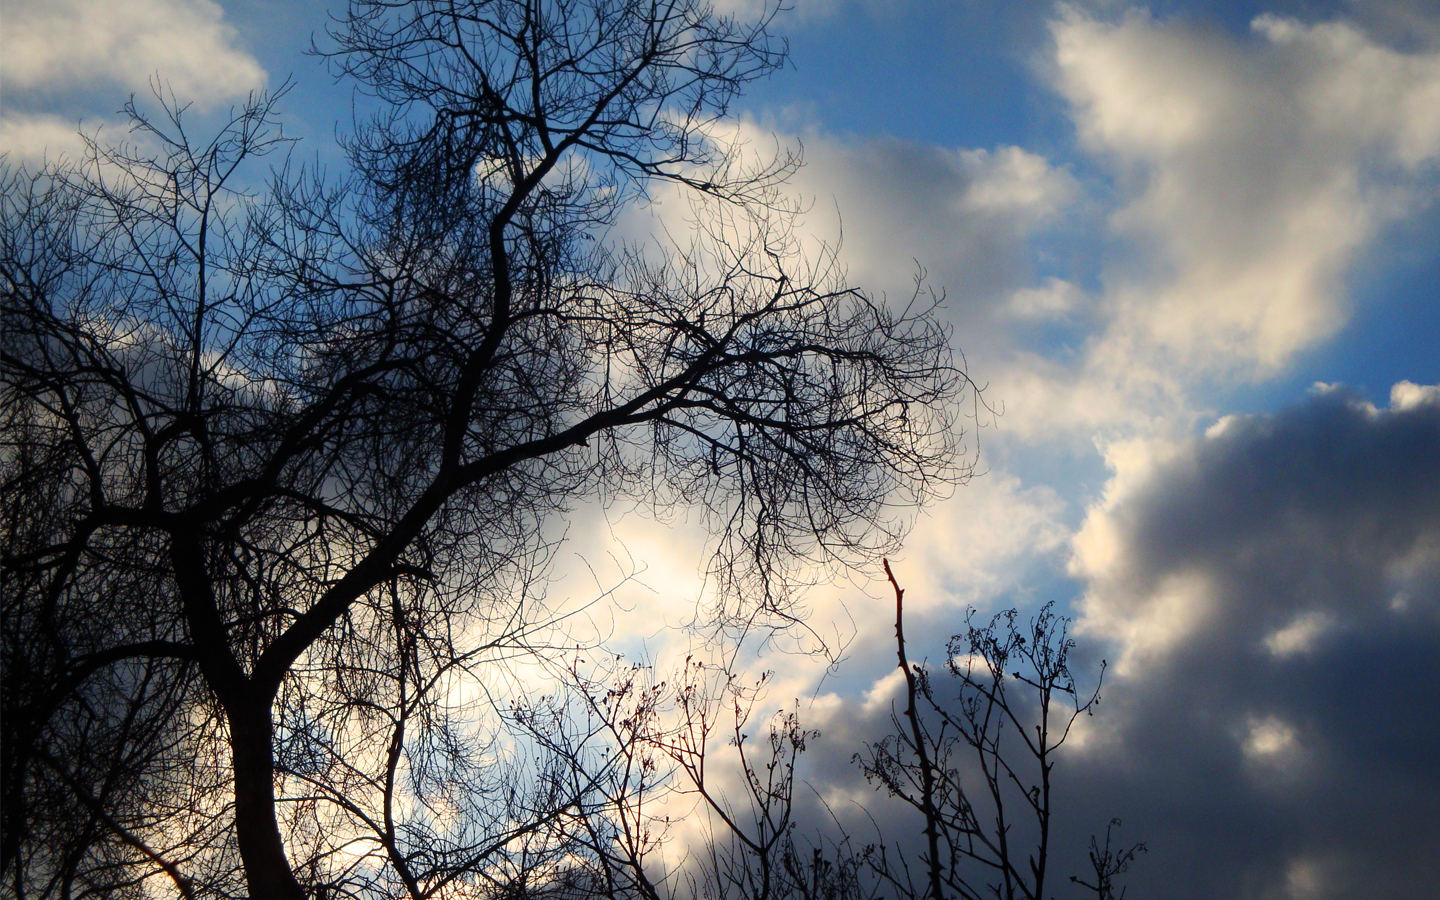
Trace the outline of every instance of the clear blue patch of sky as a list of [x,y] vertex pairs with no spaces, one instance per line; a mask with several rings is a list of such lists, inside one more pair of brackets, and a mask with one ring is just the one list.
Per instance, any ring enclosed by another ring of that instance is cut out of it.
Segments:
[[345,167],[344,155],[334,138],[352,131],[354,92],[351,82],[337,82],[328,69],[326,61],[308,53],[313,43],[322,47],[327,46],[326,29],[331,23],[330,14],[342,14],[346,4],[341,0],[224,0],[226,19],[240,34],[239,46],[258,60],[269,74],[269,87],[273,90],[288,80],[293,84],[280,106],[287,133],[303,140],[296,150],[302,159],[318,157],[327,165]]
[[777,29],[790,39],[790,62],[786,69],[748,89],[743,108],[759,112],[794,109],[828,132],[861,135],[887,135],[949,147],[991,147],[999,144],[1042,145],[1068,134],[1068,125],[1056,108],[1048,89],[1035,80],[1031,58],[1045,39],[1045,3],[992,4],[962,0],[958,2],[902,2],[881,11],[847,4],[827,18],[781,18]]

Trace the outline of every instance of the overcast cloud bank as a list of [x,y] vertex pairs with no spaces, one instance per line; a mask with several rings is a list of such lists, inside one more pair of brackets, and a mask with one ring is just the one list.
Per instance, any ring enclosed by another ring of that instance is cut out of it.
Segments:
[[1440,878],[1434,822],[1440,799],[1434,748],[1440,740],[1440,684],[1433,672],[1440,642],[1440,388],[1397,384],[1388,408],[1377,408],[1341,388],[1323,390],[1301,405],[1269,416],[1227,417],[1095,509],[1076,540],[1075,572],[1088,583],[1081,633],[1118,644],[1117,676],[1107,689],[1102,732],[1071,782],[1093,798],[1125,806],[1130,821],[1154,848],[1137,881],[1148,897],[1426,897]]

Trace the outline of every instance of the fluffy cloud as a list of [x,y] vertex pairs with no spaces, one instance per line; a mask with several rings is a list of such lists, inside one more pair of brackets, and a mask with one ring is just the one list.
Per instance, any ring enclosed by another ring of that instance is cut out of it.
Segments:
[[[853,138],[801,127],[788,134],[776,134],[771,127],[748,119],[711,134],[718,144],[733,148],[748,165],[759,168],[788,151],[803,148],[803,165],[782,188],[783,199],[804,211],[795,221],[798,242],[818,258],[820,246],[835,250],[850,282],[868,291],[907,298],[920,271],[925,270],[925,286],[946,293],[964,344],[991,327],[988,318],[1031,282],[1029,240],[1053,224],[1078,200],[1080,189],[1072,174],[1038,154],[1008,144],[991,149],[951,149],[884,136]],[[692,207],[689,192],[661,187],[653,192],[648,205],[628,210],[617,231],[620,238],[638,242],[658,233],[684,238],[699,217],[709,228],[725,210],[720,206]],[[1039,308],[1054,304],[1054,298],[1038,301]]]
[[1116,229],[1159,255],[1164,272],[1120,280],[1116,298],[1126,331],[1196,362],[1234,363],[1267,373],[1281,367],[1297,351],[1332,333],[1343,318],[1339,278],[1377,228],[1407,205],[1400,185],[1369,176],[1367,165],[1404,177],[1440,159],[1440,53],[1403,53],[1377,44],[1343,21],[1312,25],[1266,15],[1254,20],[1254,40],[1242,42],[1211,32],[1130,15],[1120,25],[1108,25],[1071,13],[1054,26],[1060,87],[1074,107],[1081,138],[1140,184],[1136,197],[1113,218]]
[[1365,403],[1343,389],[1323,389],[1301,406],[1270,416],[1227,417],[1197,440],[1148,447],[1136,444],[1114,457],[1118,477],[1075,541],[1074,573],[1088,584],[1082,624],[1087,637],[1116,644],[1120,660],[1101,715],[1107,735],[1079,765],[1080,807],[1106,802],[1152,845],[1152,854],[1137,871],[1136,891],[1173,897],[1427,897],[1440,873],[1431,851],[1440,836],[1433,814],[1440,792],[1432,751],[1440,732],[1434,715],[1440,696],[1431,667],[1440,654],[1440,418],[1440,389],[1400,383],[1386,409]]
[[[1109,22],[1066,7],[1053,23],[1052,81],[1069,104],[1081,145],[1113,177],[1120,201],[1109,217],[1110,248],[1095,298],[1070,295],[1064,308],[1089,313],[1098,325],[1072,359],[1043,354],[1017,356],[997,380],[1012,412],[1010,427],[1030,437],[1063,423],[1084,430],[1114,426],[1133,434],[1148,431],[1157,412],[1186,428],[1196,392],[1206,385],[1267,378],[1284,371],[1297,354],[1334,335],[1351,313],[1346,278],[1387,227],[1422,208],[1434,196],[1440,151],[1440,51],[1387,47],[1346,19],[1312,24],[1268,15],[1254,19],[1250,35],[1241,38],[1187,21],[1162,21],[1136,11]],[[1045,296],[1026,293],[1014,301],[1027,310]]]
[[[202,111],[262,87],[268,76],[255,57],[237,46],[237,32],[224,21],[224,10],[212,0],[133,0],[121,4],[92,0],[52,0],[42,3],[11,4],[5,12],[5,27],[0,32],[0,78],[5,82],[5,109],[0,115],[0,148],[19,159],[34,162],[44,156],[77,155],[85,146],[76,133],[82,116],[88,130],[111,114],[125,93],[148,93],[153,79],[184,103],[193,103]],[[73,109],[73,116],[56,115],[57,98],[70,98],[59,105]]]
[[1075,540],[1074,574],[1092,585],[1086,601],[1086,625],[1122,641],[1126,661],[1143,661],[1188,643],[1211,627],[1235,627],[1229,605],[1241,602],[1251,615],[1242,627],[1253,631],[1263,610],[1263,628],[1251,643],[1268,646],[1275,657],[1287,657],[1314,644],[1329,620],[1348,620],[1363,610],[1397,610],[1394,599],[1436,587],[1405,581],[1440,575],[1440,510],[1440,390],[1404,382],[1393,388],[1390,408],[1377,408],[1338,388],[1322,389],[1308,404],[1275,417],[1227,417],[1208,430],[1204,437],[1181,445],[1138,442],[1111,453],[1116,472],[1104,502],[1093,510]]
[[[1075,541],[1074,574],[1086,584],[1078,658],[1092,660],[1105,646],[1118,653],[1096,718],[1086,719],[1056,771],[1055,865],[1068,873],[1090,833],[1112,816],[1124,817],[1123,836],[1150,846],[1127,879],[1132,895],[1192,900],[1320,900],[1375,896],[1412,900],[1432,896],[1440,866],[1432,851],[1440,835],[1434,815],[1440,796],[1432,749],[1440,740],[1440,686],[1432,671],[1440,652],[1440,414],[1440,387],[1401,383],[1392,390],[1388,407],[1377,407],[1340,388],[1319,388],[1308,401],[1273,415],[1227,417],[1203,435],[1184,441],[1132,442],[1111,452],[1116,478]],[[867,661],[871,689],[821,695],[806,713],[807,723],[823,731],[804,764],[816,798],[805,823],[839,821],[863,844],[879,829],[892,841],[918,840],[918,822],[859,779],[850,754],[891,730],[890,714],[900,685],[891,661],[878,654]],[[934,636],[955,628],[931,619],[911,633]]]
[[[1440,415],[1440,387],[1401,382],[1392,389],[1388,406],[1376,407],[1342,388],[1322,386],[1306,402],[1273,415],[1225,417],[1201,436],[1179,441],[1137,440],[1110,448],[1115,478],[1074,542],[1073,574],[1086,586],[1077,659],[1093,661],[1105,649],[1116,653],[1097,716],[1082,725],[1056,771],[1055,866],[1068,873],[1080,862],[1073,853],[1111,816],[1123,816],[1126,839],[1147,841],[1150,849],[1126,879],[1132,895],[1192,900],[1321,900],[1373,896],[1412,900],[1432,896],[1440,866],[1432,851],[1440,835],[1433,813],[1440,801],[1432,748],[1440,741],[1440,687],[1431,671],[1440,654]],[[916,820],[860,779],[850,754],[892,729],[890,717],[900,684],[891,660],[862,646],[850,663],[869,672],[869,689],[821,694],[804,714],[820,732],[803,771],[814,790],[804,824],[840,822],[863,844],[881,831],[892,841],[918,840]],[[925,553],[898,571],[916,601],[930,590],[932,556]],[[955,630],[955,621],[917,607],[911,634],[935,635]],[[998,503],[973,517],[980,523],[1003,522]],[[878,628],[868,639],[894,653]],[[916,640],[913,655],[935,655]],[[1082,682],[1094,668],[1079,663]]]
[[983,315],[1028,280],[1029,238],[1054,220],[1079,194],[1073,177],[1041,156],[1015,146],[953,150],[890,138],[849,140],[812,134],[804,139],[806,164],[794,181],[793,188],[813,203],[806,225],[833,244],[843,239],[843,259],[858,284],[893,292],[904,289],[921,266],[927,270],[927,283],[948,291],[961,326],[984,326]]
[[74,123],[55,115],[13,113],[0,111],[0,152],[10,152],[27,161],[37,161],[45,157],[52,159],[63,157],[74,159],[83,154],[86,145]]
[[18,4],[7,11],[0,70],[9,91],[80,86],[104,80],[133,91],[144,90],[156,72],[180,97],[203,104],[241,95],[263,83],[267,75],[254,58],[235,46],[236,34],[224,21],[223,9],[212,0],[134,0],[124,3],[109,3],[102,0],[54,0],[44,3]]

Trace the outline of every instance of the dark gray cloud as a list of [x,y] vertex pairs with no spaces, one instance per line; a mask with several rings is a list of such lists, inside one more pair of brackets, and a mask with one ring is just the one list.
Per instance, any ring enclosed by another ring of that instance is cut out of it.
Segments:
[[1107,510],[1115,555],[1087,601],[1093,621],[1106,626],[1143,619],[1149,626],[1130,633],[1132,657],[1109,689],[1101,726],[1108,732],[1074,768],[1078,806],[1115,808],[1153,847],[1135,881],[1140,896],[1269,898],[1432,897],[1440,875],[1440,684],[1434,673],[1440,658],[1440,398],[1431,391],[1398,391],[1390,409],[1378,409],[1343,391],[1330,391],[1277,415],[1230,420],[1152,472],[1147,481]]
[[[1343,391],[1330,391],[1272,416],[1231,419],[1170,455],[1101,511],[1110,537],[1106,567],[1092,570],[1083,651],[1090,660],[1108,650],[1121,671],[1107,676],[1103,703],[1058,771],[1062,868],[1077,864],[1089,835],[1113,816],[1124,818],[1123,836],[1151,847],[1130,875],[1131,897],[1257,900],[1382,897],[1432,898],[1440,878],[1440,528],[1440,390],[1398,389],[1390,409],[1378,409]],[[914,838],[920,827],[869,790],[849,762],[853,750],[888,729],[891,691],[822,707],[812,715],[825,732],[807,763],[810,780],[862,842],[874,838],[861,806],[879,819],[890,838]]]

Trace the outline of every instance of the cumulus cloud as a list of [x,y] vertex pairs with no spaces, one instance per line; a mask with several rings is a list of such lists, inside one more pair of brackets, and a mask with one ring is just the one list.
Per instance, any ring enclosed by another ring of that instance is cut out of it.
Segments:
[[1332,333],[1342,320],[1339,277],[1362,245],[1404,205],[1404,198],[1367,179],[1367,163],[1413,173],[1440,156],[1440,53],[1404,53],[1376,44],[1349,23],[1308,24],[1266,15],[1253,22],[1254,40],[1245,43],[1207,31],[1133,15],[1113,26],[1070,13],[1054,26],[1060,87],[1074,107],[1082,139],[1094,150],[1113,158],[1144,186],[1114,220],[1116,228],[1157,250],[1168,271],[1121,288],[1118,298],[1127,327],[1138,336],[1201,362],[1212,359],[1273,371],[1299,350]]
[[[14,158],[34,163],[45,157],[80,154],[84,145],[77,132],[82,122],[87,131],[107,121],[125,93],[148,93],[153,83],[203,111],[264,86],[268,75],[256,59],[238,45],[238,33],[225,21],[223,8],[212,0],[137,0],[113,4],[100,0],[51,0],[43,3],[10,4],[5,13],[5,27],[0,30],[0,77],[5,83],[4,111],[0,115],[0,147]],[[58,104],[75,110],[73,116],[57,115],[57,99],[70,98]]]
[[[1113,816],[1123,816],[1125,838],[1148,841],[1150,850],[1127,877],[1131,895],[1191,900],[1332,900],[1372,895],[1415,900],[1432,895],[1440,867],[1432,852],[1440,835],[1433,813],[1440,799],[1432,749],[1440,739],[1440,685],[1431,671],[1440,654],[1440,417],[1440,387],[1401,382],[1382,408],[1334,385],[1275,415],[1231,416],[1189,440],[1134,441],[1110,453],[1116,476],[1074,543],[1073,573],[1086,587],[1077,660],[1115,653],[1096,718],[1086,719],[1056,771],[1055,865],[1066,872],[1091,832]],[[877,826],[892,841],[919,840],[916,819],[859,779],[850,758],[857,747],[888,732],[900,684],[893,662],[875,658],[864,689],[820,696],[805,715],[822,733],[804,763],[816,800],[804,823],[839,821],[862,843],[874,839]],[[954,621],[930,620],[913,634],[933,635],[955,630]]]
[[[1236,36],[1189,21],[1166,21],[1135,11],[1111,21],[1064,6],[1053,25],[1052,81],[1069,105],[1081,146],[1113,177],[1120,198],[1107,223],[1110,247],[1092,312],[1099,324],[1073,358],[1017,356],[998,380],[1007,399],[1011,429],[1032,437],[1063,423],[1085,430],[1110,426],[1143,434],[1162,409],[1184,427],[1202,385],[1269,378],[1283,371],[1297,355],[1334,335],[1351,314],[1346,278],[1388,227],[1421,209],[1434,197],[1440,152],[1440,51],[1384,45],[1351,20],[1311,24],[1269,14],[1255,19],[1247,36]],[[1014,303],[1031,309],[1045,294],[1024,293]]]
[[81,156],[86,148],[76,123],[52,114],[28,114],[5,111],[0,113],[0,152],[14,153],[17,158],[36,163],[45,158],[54,159],[65,157],[75,159]]
[[1189,442],[1133,446],[1113,459],[1118,476],[1075,540],[1074,574],[1087,584],[1081,633],[1113,645],[1120,659],[1101,714],[1111,738],[1080,764],[1083,802],[1115,804],[1153,851],[1137,872],[1136,891],[1172,897],[1426,897],[1440,874],[1432,850],[1440,835],[1432,813],[1440,802],[1440,784],[1430,752],[1440,734],[1435,716],[1440,690],[1430,670],[1440,654],[1440,419],[1440,389],[1406,383],[1395,386],[1389,407],[1375,407],[1340,387],[1318,392],[1301,405],[1273,415],[1231,417]]
[[236,31],[224,21],[223,8],[212,0],[140,0],[121,4],[92,0],[54,0],[44,3],[18,4],[7,10],[0,70],[9,91],[76,86],[105,80],[130,90],[143,90],[156,72],[179,96],[201,104],[238,96],[263,84],[267,74],[253,57],[236,46]]
[[[1041,155],[1010,144],[991,148],[948,148],[886,136],[852,137],[801,127],[779,134],[770,126],[748,118],[711,134],[717,144],[735,149],[746,164],[758,168],[789,151],[802,150],[803,164],[783,188],[783,199],[803,211],[794,224],[799,244],[818,257],[822,246],[835,250],[850,282],[870,292],[904,298],[914,290],[916,277],[923,269],[925,286],[946,294],[963,342],[987,330],[990,315],[1003,307],[1013,293],[1032,284],[1030,240],[1058,221],[1081,196],[1076,178]],[[709,225],[723,209],[694,209],[686,190],[662,188],[653,192],[649,204],[628,210],[618,229],[618,237],[641,242],[652,234],[687,235],[698,217]]]
[[[1092,585],[1085,608],[1088,627],[1122,639],[1126,660],[1166,651],[1227,616],[1226,592],[1238,592],[1250,612],[1266,611],[1265,632],[1254,637],[1282,657],[1308,647],[1325,631],[1328,617],[1347,618],[1359,609],[1381,608],[1396,594],[1421,587],[1395,583],[1386,572],[1418,553],[1422,557],[1440,534],[1440,470],[1431,451],[1440,446],[1440,395],[1407,382],[1396,386],[1392,407],[1376,408],[1341,389],[1320,393],[1304,406],[1275,417],[1226,417],[1200,439],[1181,445],[1142,441],[1111,452],[1116,474],[1102,503],[1093,510],[1075,540],[1074,573]],[[1246,593],[1263,582],[1266,590]]]
[[794,180],[794,189],[813,204],[806,225],[834,244],[843,239],[843,257],[857,283],[893,292],[903,289],[920,267],[927,271],[928,283],[948,291],[960,323],[972,324],[978,311],[982,315],[1028,281],[1029,238],[1055,220],[1079,194],[1074,177],[1038,154],[1011,145],[988,149],[950,149],[891,138],[858,140],[812,134],[804,138],[806,165]]

